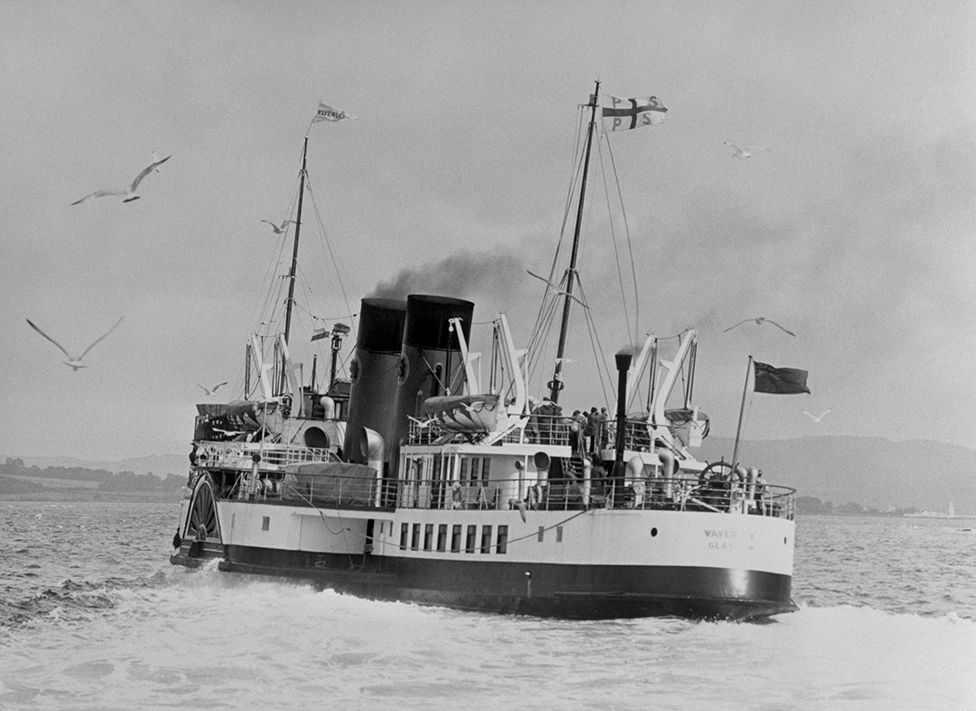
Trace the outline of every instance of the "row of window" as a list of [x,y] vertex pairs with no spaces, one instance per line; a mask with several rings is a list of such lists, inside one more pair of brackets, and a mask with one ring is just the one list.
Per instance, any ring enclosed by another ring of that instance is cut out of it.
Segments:
[[[508,525],[482,525],[479,544],[478,526],[473,524],[465,527],[460,524],[452,524],[450,534],[450,546],[448,550],[448,524],[438,524],[435,542],[434,524],[401,523],[399,550],[418,550],[446,552],[446,551],[472,553],[479,551],[484,554],[507,554]],[[462,547],[462,532],[464,534]]]
[[[442,479],[450,479],[456,455],[435,455],[429,458],[429,472],[425,467],[425,457],[418,457],[407,461],[405,479],[409,481],[427,480],[438,481]],[[463,485],[475,485],[488,482],[490,478],[490,467],[491,461],[489,457],[465,457],[460,458],[458,477],[459,482]]]

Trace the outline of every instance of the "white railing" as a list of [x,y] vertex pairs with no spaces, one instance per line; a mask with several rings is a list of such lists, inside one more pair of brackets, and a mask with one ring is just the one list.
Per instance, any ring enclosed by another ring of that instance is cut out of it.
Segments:
[[273,443],[207,442],[201,442],[197,444],[194,466],[212,469],[250,469],[258,456],[259,468],[282,468],[288,465],[306,463],[336,461],[335,455],[328,449]]
[[690,511],[705,511],[767,516],[792,520],[795,515],[795,490],[787,487],[766,485],[765,491],[754,491],[751,495],[747,486],[738,482],[702,482],[696,477],[678,477],[671,479],[649,477],[641,480],[628,480],[611,478],[586,480],[567,478],[535,482],[515,479],[457,483],[434,480],[399,482],[395,495],[396,504],[399,508],[489,510],[521,508],[540,510],[566,510],[590,508]]

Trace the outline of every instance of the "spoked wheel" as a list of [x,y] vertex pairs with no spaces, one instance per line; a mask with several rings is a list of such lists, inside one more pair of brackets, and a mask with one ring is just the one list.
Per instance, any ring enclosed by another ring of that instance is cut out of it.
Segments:
[[733,464],[723,460],[709,464],[700,472],[697,489],[704,503],[712,507],[712,510],[728,510],[731,505],[731,499],[732,484],[735,474],[735,468]]
[[709,464],[703,469],[699,475],[699,482],[704,483],[713,479],[721,479],[727,481],[731,479],[734,472],[734,468],[732,464],[724,461],[713,462]]
[[216,507],[213,483],[209,474],[200,477],[195,485],[187,522],[183,538],[199,541],[214,540],[222,542],[218,516]]

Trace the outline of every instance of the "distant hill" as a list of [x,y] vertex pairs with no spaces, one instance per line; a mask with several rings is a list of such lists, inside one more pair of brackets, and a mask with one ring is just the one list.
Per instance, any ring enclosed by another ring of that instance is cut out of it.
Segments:
[[[827,436],[782,440],[748,441],[740,443],[738,459],[747,467],[761,468],[767,481],[797,488],[799,494],[837,503],[858,502],[875,508],[900,507],[945,511],[948,503],[953,501],[957,515],[976,515],[976,449],[922,440],[895,442],[883,438],[846,436]],[[710,461],[732,457],[734,441],[730,438],[708,437],[696,454]]]
[[188,470],[189,464],[187,455],[169,454],[157,454],[147,456],[113,461],[105,460],[91,460],[67,457],[32,457],[28,456],[16,457],[12,455],[0,455],[0,462],[8,457],[12,459],[20,458],[26,466],[50,467],[73,467],[114,472],[130,471],[137,474],[146,474],[151,473],[164,478],[170,474],[185,476]]

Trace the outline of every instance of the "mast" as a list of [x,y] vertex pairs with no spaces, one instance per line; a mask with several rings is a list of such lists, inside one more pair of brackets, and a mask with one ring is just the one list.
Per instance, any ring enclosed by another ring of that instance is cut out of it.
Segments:
[[[302,209],[306,171],[306,161],[308,138],[307,134],[304,140],[297,211],[293,244],[293,251],[291,264],[288,276],[289,283],[288,294],[286,301],[286,307],[285,328],[283,333],[285,344],[289,342],[291,322],[294,303],[294,294],[296,278]],[[287,377],[285,364],[282,360],[281,376],[280,380],[276,377],[274,382],[279,383],[279,393],[285,393]],[[280,361],[276,358],[276,364]],[[284,358],[283,352],[280,357]]]
[[304,141],[300,179],[300,189],[298,199],[297,214],[295,222],[295,230],[292,259],[289,274],[289,284],[288,297],[286,303],[286,314],[284,338],[287,345],[289,339],[292,313],[294,302],[294,293],[296,277],[302,209],[306,171],[306,161],[308,137],[306,134]]
[[550,400],[554,403],[558,402],[558,395],[563,386],[561,375],[568,331],[570,308],[573,298],[573,287],[577,277],[576,267],[579,245],[584,202],[592,140],[595,126],[595,116],[598,103],[599,79],[595,83],[595,90],[590,99],[591,116],[588,128],[576,223],[570,263],[565,273],[565,296],[553,377],[548,384],[550,391]]

